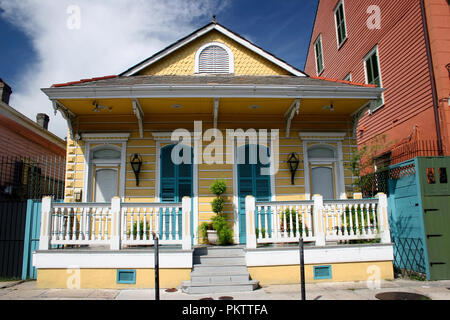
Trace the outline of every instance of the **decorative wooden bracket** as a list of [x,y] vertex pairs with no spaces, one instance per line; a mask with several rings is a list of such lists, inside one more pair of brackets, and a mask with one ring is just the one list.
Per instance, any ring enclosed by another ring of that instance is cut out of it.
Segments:
[[74,140],[74,136],[73,125],[72,121],[76,118],[76,115],[72,112],[60,102],[57,100],[52,100],[54,112],[56,116],[58,110],[59,111],[63,117],[67,122],[68,127],[69,131],[70,139]]
[[290,129],[292,120],[296,113],[298,116],[300,109],[300,99],[296,99],[289,108],[286,112],[284,116],[286,121],[286,137],[289,137],[290,133]]
[[144,114],[139,102],[137,99],[133,99],[132,101],[134,114],[135,114],[138,120],[139,131],[141,139],[142,138],[144,138],[143,122]]
[[217,129],[218,116],[219,106],[219,100],[220,99],[216,98],[214,100],[213,110],[214,124],[214,129]]

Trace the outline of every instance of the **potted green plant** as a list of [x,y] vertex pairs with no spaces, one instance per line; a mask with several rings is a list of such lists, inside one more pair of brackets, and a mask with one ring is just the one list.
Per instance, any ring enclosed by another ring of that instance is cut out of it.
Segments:
[[213,184],[210,187],[210,191],[217,196],[211,203],[212,211],[216,214],[212,219],[212,223],[204,223],[200,226],[200,230],[201,236],[208,239],[208,243],[213,244],[226,245],[232,243],[232,230],[228,226],[225,216],[223,212],[225,201],[221,196],[222,194],[226,192],[226,185],[225,181],[221,180],[215,180]]

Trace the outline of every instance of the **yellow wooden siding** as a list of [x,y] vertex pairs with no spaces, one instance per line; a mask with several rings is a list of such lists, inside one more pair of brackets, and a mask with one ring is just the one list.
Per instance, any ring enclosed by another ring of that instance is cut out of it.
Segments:
[[235,75],[257,75],[261,76],[276,75],[290,75],[290,73],[231,39],[216,31],[212,31],[207,34],[195,40],[167,56],[141,71],[137,75],[193,75],[195,71],[195,55],[197,51],[201,46],[210,42],[220,42],[228,46],[233,53],[235,66],[234,65]]
[[[156,191],[157,179],[156,174],[157,158],[157,142],[150,131],[144,131],[144,138],[140,138],[138,131],[132,130],[127,145],[127,153],[125,181],[125,202],[154,202],[157,196]],[[303,142],[299,136],[298,130],[292,130],[288,139],[284,137],[284,132],[280,132],[279,169],[274,178],[275,199],[278,201],[305,200],[305,176],[303,158]],[[227,190],[224,196],[225,200],[225,212],[230,223],[232,226],[234,208],[233,203],[233,164],[215,164],[209,165],[204,163],[198,165],[198,203],[199,223],[208,222],[214,215],[211,208],[211,202],[215,197],[209,190],[209,186],[217,179],[225,179],[227,186]],[[66,201],[72,202],[74,191],[79,188],[83,188],[84,182],[84,141],[75,142],[69,139],[67,153],[68,159],[66,177]],[[345,189],[348,197],[351,198],[354,191],[353,181],[357,178],[352,176],[351,165],[351,155],[356,149],[356,142],[349,131],[342,142],[345,182]],[[134,153],[138,153],[142,156],[143,164],[140,176],[140,186],[136,187],[135,176],[129,163],[129,159]],[[291,173],[286,162],[290,152],[297,152],[301,161],[295,177],[295,185],[291,185]],[[206,149],[210,142],[204,141],[202,150]],[[308,147],[319,142],[307,142]],[[169,144],[165,142],[158,144],[162,147]],[[337,142],[331,142],[332,145],[337,146]],[[224,162],[227,155],[224,153]]]

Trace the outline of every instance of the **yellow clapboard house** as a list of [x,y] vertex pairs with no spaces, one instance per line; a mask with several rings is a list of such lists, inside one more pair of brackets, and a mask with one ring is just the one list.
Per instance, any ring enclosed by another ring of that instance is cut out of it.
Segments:
[[[65,203],[57,204],[48,199],[43,200],[40,250],[34,254],[34,263],[38,270],[38,285],[42,287],[66,287],[69,282],[79,287],[154,287],[153,244],[156,235],[161,243],[161,279],[163,287],[178,286],[194,277],[195,265],[203,262],[196,250],[206,250],[199,226],[214,217],[210,202],[215,198],[208,187],[218,179],[226,182],[224,214],[233,235],[234,247],[240,250],[251,279],[260,283],[298,283],[298,245],[300,235],[308,243],[306,265],[307,281],[331,281],[364,280],[371,274],[366,271],[373,267],[381,279],[392,278],[392,247],[389,236],[384,194],[377,199],[356,199],[350,158],[356,149],[355,117],[365,106],[378,99],[383,90],[369,85],[311,77],[214,21],[116,76],[101,77],[54,85],[43,90],[68,123]],[[354,240],[371,242],[356,247],[345,245]],[[51,250],[54,244],[64,245],[64,250]],[[254,162],[249,161],[254,150],[259,154]],[[174,154],[185,162],[177,163]],[[269,160],[262,164],[263,153]],[[286,216],[286,210],[296,212]]]

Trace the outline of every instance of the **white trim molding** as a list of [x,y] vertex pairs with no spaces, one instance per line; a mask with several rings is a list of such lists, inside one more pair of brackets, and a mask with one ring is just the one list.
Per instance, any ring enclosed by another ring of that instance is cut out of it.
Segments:
[[[127,142],[130,136],[130,133],[83,133],[81,136],[85,143],[84,165],[83,190],[83,202],[88,202],[92,201],[91,196],[92,180],[91,153],[94,149],[106,147],[110,147],[121,151],[121,155],[120,164],[118,161],[118,165],[120,169],[119,184],[119,197],[124,198],[125,194],[126,167],[127,151]],[[92,144],[101,144],[100,146],[92,147]],[[120,143],[120,147],[115,145]]]
[[[345,132],[298,132],[303,145],[304,164],[305,186],[305,191],[306,199],[311,199],[311,185],[310,168],[312,164],[331,163],[334,167],[335,195],[340,199],[346,198],[345,185],[345,181],[343,161],[342,142],[345,138],[346,134]],[[308,152],[309,148],[323,146],[332,149],[335,153],[335,157],[331,159],[309,159]],[[314,145],[308,147],[308,142],[314,142]],[[332,144],[338,144],[336,146]]]
[[[154,251],[141,250],[117,251],[107,251],[76,251],[72,252],[50,251],[38,251],[33,254],[33,266],[39,269],[61,269],[72,268],[76,266],[81,269],[96,269],[141,268],[154,268]],[[193,250],[184,251],[178,250],[170,251],[162,250],[159,254],[160,268],[192,268],[192,260]]]
[[[198,166],[199,162],[198,158],[199,154],[199,141],[201,137],[198,137],[192,133],[191,136],[194,141],[193,145],[191,145],[194,158],[192,184],[193,182],[193,193],[192,197],[193,205],[192,211],[193,217],[193,227],[192,231],[193,237],[193,244],[197,246],[199,239],[198,233],[199,217],[199,194],[198,190],[199,186],[199,171]],[[160,193],[161,183],[160,179],[161,167],[161,163],[160,159],[161,155],[161,144],[176,144],[176,141],[171,140],[172,132],[152,132],[152,135],[156,142],[156,159],[155,182],[155,202],[160,202]]]
[[[393,261],[393,244],[370,244],[368,245],[354,245],[338,246],[316,247],[305,247],[304,258],[305,264],[322,264],[345,263],[371,262],[382,261]],[[246,259],[248,267],[266,266],[299,265],[299,252],[298,248],[259,248],[255,249],[246,249]]]

